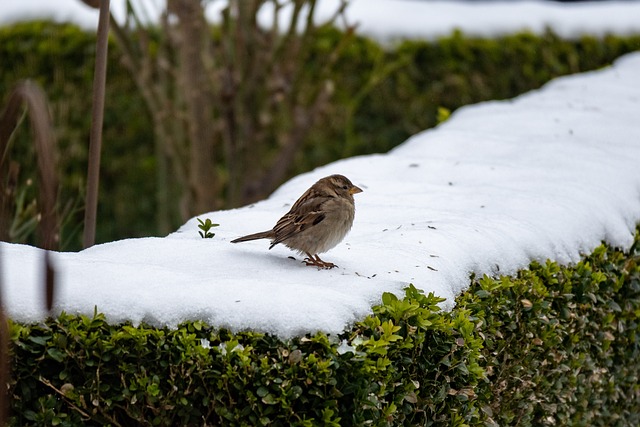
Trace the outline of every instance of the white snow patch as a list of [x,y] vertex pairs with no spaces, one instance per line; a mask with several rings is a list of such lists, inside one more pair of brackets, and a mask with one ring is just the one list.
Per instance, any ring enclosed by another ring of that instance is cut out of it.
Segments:
[[[441,1],[391,0],[351,0],[347,10],[347,20],[349,24],[357,23],[359,32],[382,41],[389,41],[408,38],[432,39],[449,35],[456,29],[470,35],[490,37],[522,31],[529,31],[540,34],[550,28],[563,37],[577,37],[586,34],[603,36],[608,33],[629,34],[640,33],[640,1],[592,1],[565,3],[537,0],[467,1],[449,0]],[[36,19],[51,19],[58,22],[73,22],[88,30],[96,30],[98,19],[98,10],[87,6],[79,0],[30,0],[10,1],[0,2],[0,25]],[[132,3],[144,22],[157,22],[166,4],[166,0],[134,0]],[[326,21],[338,8],[340,0],[320,0],[316,6],[316,22]],[[226,1],[212,1],[207,4],[206,16],[212,22],[221,22],[220,14],[226,5]],[[125,0],[111,0],[111,10],[118,22],[123,22],[126,15]],[[268,2],[259,15],[259,23],[270,27],[273,21],[272,3]],[[286,28],[287,7],[282,15],[281,28]]]
[[[557,79],[541,89],[509,101],[484,103],[460,109],[445,124],[415,136],[389,153],[341,160],[290,180],[267,200],[245,208],[200,214],[220,224],[213,239],[200,239],[195,217],[167,238],[130,239],[99,245],[77,253],[53,253],[59,281],[55,310],[92,315],[96,306],[112,322],[130,321],[173,326],[187,320],[203,320],[214,326],[242,330],[257,330],[289,337],[319,330],[336,334],[368,314],[384,292],[400,293],[409,284],[447,299],[445,306],[450,308],[456,295],[469,285],[469,274],[512,274],[535,260],[553,259],[565,263],[574,262],[604,241],[627,249],[632,244],[635,225],[640,221],[640,83],[640,53],[623,57],[608,69]],[[322,257],[340,266],[332,270],[316,270],[288,257],[295,254],[280,245],[269,251],[267,240],[233,245],[228,242],[241,235],[270,228],[304,190],[321,177],[334,173],[344,174],[365,191],[356,196],[357,213],[354,227],[343,243]],[[29,246],[1,243],[3,300],[10,316],[16,321],[31,322],[43,319],[42,251]]]

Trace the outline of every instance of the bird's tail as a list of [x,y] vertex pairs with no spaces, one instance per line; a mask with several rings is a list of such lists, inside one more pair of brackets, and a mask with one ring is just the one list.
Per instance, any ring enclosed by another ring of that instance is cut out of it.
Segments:
[[252,234],[240,237],[235,239],[230,242],[232,243],[236,243],[250,241],[260,239],[270,239],[272,236],[272,231],[271,230]]

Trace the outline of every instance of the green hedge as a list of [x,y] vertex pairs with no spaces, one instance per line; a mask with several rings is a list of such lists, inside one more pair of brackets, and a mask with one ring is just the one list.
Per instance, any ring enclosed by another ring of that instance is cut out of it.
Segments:
[[[342,337],[330,337],[322,333],[285,342],[273,336],[249,332],[233,334],[225,330],[213,330],[199,322],[185,324],[175,330],[107,324],[100,314],[92,318],[63,315],[42,325],[11,325],[14,345],[13,425],[80,425],[84,422],[117,425],[353,425],[406,423],[411,426],[418,420],[435,420],[456,425],[479,416],[473,400],[473,389],[484,373],[477,362],[481,343],[466,312],[442,314],[436,305],[441,299],[420,294],[415,288],[410,288],[404,301],[385,294],[385,303],[374,310],[378,315],[367,318]],[[340,340],[348,340],[356,351],[339,352]]]
[[640,236],[637,231],[634,245],[627,254],[603,245],[575,266],[567,268],[549,261],[544,264],[534,263],[515,277],[485,278],[475,280],[471,289],[458,298],[456,310],[469,310],[479,326],[477,331],[483,338],[482,365],[488,376],[478,391],[486,405],[482,408],[501,425],[638,426],[640,422]]
[[[596,69],[607,65],[620,55],[640,49],[640,35],[630,36],[583,37],[576,40],[564,40],[550,32],[539,36],[526,33],[492,39],[467,38],[460,32],[433,42],[408,41],[387,49],[370,40],[358,37],[347,48],[339,61],[332,107],[319,118],[303,151],[289,172],[291,176],[345,156],[386,151],[405,141],[410,135],[436,125],[439,106],[452,110],[469,103],[492,99],[505,99],[538,87],[556,76]],[[60,157],[63,180],[62,205],[75,201],[78,209],[63,232],[63,249],[76,249],[81,247],[77,231],[81,222],[90,117],[90,99],[95,49],[95,36],[70,25],[36,22],[0,28],[0,98],[4,102],[11,86],[20,79],[32,78],[43,86],[51,102],[52,115],[61,149]],[[154,214],[155,210],[155,165],[152,126],[145,105],[130,76],[121,64],[117,45],[110,43],[97,238],[98,242],[155,234]],[[35,177],[34,159],[26,132],[18,134],[14,155],[23,163],[23,178]],[[317,40],[317,61],[309,61],[309,68],[314,68],[340,36],[333,29]],[[183,222],[176,216],[174,228]]]
[[266,425],[377,425],[424,425],[473,426],[515,425],[640,426],[640,228],[633,246],[628,253],[602,245],[575,266],[563,267],[553,262],[533,263],[515,277],[472,278],[470,288],[458,297],[455,309],[445,313],[436,306],[441,300],[409,286],[403,299],[387,293],[371,315],[339,336],[315,335],[284,341],[268,334],[215,330],[200,322],[187,323],[174,330],[147,326],[109,325],[99,313],[92,318],[64,315],[40,325],[11,324],[13,365],[11,425],[222,425],[243,426]]

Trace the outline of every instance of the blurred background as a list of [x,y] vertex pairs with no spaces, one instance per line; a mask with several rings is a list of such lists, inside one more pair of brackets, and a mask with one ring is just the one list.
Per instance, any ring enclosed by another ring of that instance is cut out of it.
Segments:
[[[540,32],[524,31],[488,37],[467,34],[453,28],[447,36],[382,41],[361,34],[359,23],[348,15],[349,3],[337,1],[323,4],[322,19],[312,18],[321,1],[232,0],[221,2],[174,0],[154,4],[154,11],[135,0],[120,3],[118,18],[111,18],[97,230],[97,243],[132,237],[167,235],[190,218],[215,210],[237,207],[263,199],[288,178],[343,157],[388,151],[419,131],[433,127],[462,105],[493,99],[506,99],[539,87],[556,76],[602,68],[621,55],[640,49],[640,33],[584,34],[573,37],[561,36],[552,26]],[[8,94],[17,82],[30,78],[43,88],[46,94],[57,143],[59,246],[62,250],[81,250],[96,38],[90,24],[57,20],[27,19],[0,24],[0,109],[4,108]],[[26,114],[11,138],[10,157],[20,170],[10,202],[9,240],[37,245],[34,232],[39,220],[37,164]]]

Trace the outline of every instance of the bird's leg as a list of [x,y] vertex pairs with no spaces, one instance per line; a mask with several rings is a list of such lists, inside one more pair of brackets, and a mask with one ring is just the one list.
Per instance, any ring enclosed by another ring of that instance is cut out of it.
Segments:
[[321,260],[317,254],[315,256],[317,262],[318,262],[323,265],[325,269],[331,269],[338,266],[333,263]]
[[336,267],[336,265],[330,262],[326,262],[320,259],[318,255],[316,254],[315,256],[308,253],[307,252],[308,258],[303,259],[306,266],[315,266],[319,268],[330,269]]
[[308,257],[303,260],[304,264],[308,266],[315,266],[320,268],[324,268],[324,263],[319,262],[315,257],[307,252]]

